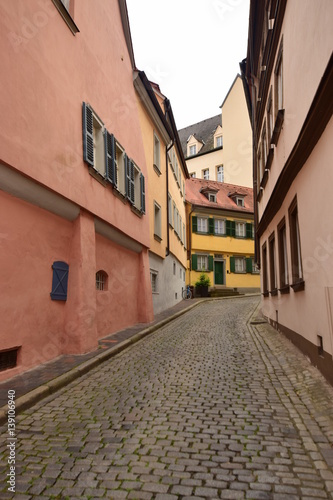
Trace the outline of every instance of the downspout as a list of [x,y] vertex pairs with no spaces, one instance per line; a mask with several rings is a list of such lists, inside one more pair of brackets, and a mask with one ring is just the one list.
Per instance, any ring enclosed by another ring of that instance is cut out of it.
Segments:
[[168,160],[168,153],[174,145],[174,140],[173,138],[170,145],[166,147],[166,184],[167,212],[167,242],[166,253],[166,257],[169,255],[170,251],[170,241],[169,230],[170,232],[169,225],[169,192],[168,188],[169,186],[169,182],[168,167],[169,169]]

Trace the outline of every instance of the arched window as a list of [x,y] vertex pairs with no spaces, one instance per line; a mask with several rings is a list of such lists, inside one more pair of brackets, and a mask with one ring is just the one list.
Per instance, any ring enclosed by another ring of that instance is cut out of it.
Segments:
[[108,276],[106,272],[102,270],[99,270],[96,274],[96,289],[101,291],[105,291],[107,290],[108,280]]

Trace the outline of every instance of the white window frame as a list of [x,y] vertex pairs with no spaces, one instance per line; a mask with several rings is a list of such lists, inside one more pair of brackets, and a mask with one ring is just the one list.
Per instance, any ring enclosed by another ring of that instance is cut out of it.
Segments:
[[161,207],[154,199],[154,234],[158,239],[162,240],[162,212]]
[[150,273],[152,292],[153,294],[157,294],[159,293],[158,286],[158,272],[154,270],[150,269]]
[[239,238],[245,238],[246,236],[246,223],[241,221],[236,221],[235,224],[235,236]]
[[217,181],[222,182],[224,182],[224,167],[223,165],[219,165],[218,167],[217,165]]
[[208,269],[208,255],[206,254],[198,254],[197,257],[197,271],[207,271]]
[[225,235],[226,233],[226,223],[225,219],[221,219],[215,218],[214,223],[214,230],[215,234],[221,235]]
[[217,202],[216,198],[216,194],[214,193],[208,193],[208,200],[211,202],[215,203]]
[[218,147],[222,147],[223,145],[223,136],[221,135],[219,136],[217,136],[216,139],[216,147],[215,145],[216,149]]
[[245,257],[235,257],[235,273],[240,274],[246,274],[246,261]]
[[208,218],[206,217],[197,217],[197,232],[200,233],[208,233]]
[[242,207],[244,207],[244,198],[239,196],[237,196],[236,199],[236,205]]
[[158,171],[161,172],[160,165],[160,142],[159,138],[155,132],[154,133],[154,167],[157,168]]
[[202,178],[206,180],[209,180],[209,168],[205,168],[207,169],[203,169],[202,172]]
[[196,145],[194,144],[195,145],[190,145],[189,148],[189,156],[194,156],[196,153]]

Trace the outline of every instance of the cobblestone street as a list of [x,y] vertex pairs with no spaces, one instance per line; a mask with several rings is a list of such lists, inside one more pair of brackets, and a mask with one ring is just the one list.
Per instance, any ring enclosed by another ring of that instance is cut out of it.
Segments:
[[186,499],[325,499],[333,498],[333,390],[319,373],[293,345],[268,325],[253,321],[259,297],[247,297],[203,303],[27,411],[16,417],[16,494],[7,491],[8,455],[6,425],[2,429],[0,498],[18,500],[41,499],[116,499],[120,498],[169,500]]

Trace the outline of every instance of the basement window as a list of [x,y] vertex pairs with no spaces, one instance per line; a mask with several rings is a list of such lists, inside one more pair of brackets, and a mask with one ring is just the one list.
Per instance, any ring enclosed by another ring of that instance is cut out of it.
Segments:
[[107,273],[105,271],[101,270],[99,270],[96,274],[96,290],[105,291],[107,291],[108,277]]
[[9,349],[0,351],[0,371],[5,371],[5,370],[13,368],[17,366],[17,355],[19,348],[20,347],[16,347]]

